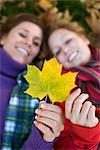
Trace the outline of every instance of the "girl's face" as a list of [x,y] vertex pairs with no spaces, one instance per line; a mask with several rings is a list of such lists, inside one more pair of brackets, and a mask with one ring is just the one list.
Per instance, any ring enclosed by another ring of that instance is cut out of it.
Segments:
[[33,23],[25,21],[26,22],[23,22],[18,25],[11,30],[10,31],[8,34],[3,37],[2,36],[1,42],[3,45],[3,47],[8,54],[16,61],[21,64],[27,64],[31,63],[31,62],[38,54],[39,53],[42,40],[42,35],[43,37],[42,33],[43,35],[41,28],[37,25]]
[[88,46],[89,45],[89,41],[86,39],[82,39],[80,36],[73,32],[63,28],[59,29],[58,29],[51,34],[48,40],[48,44],[53,54],[58,60],[65,68],[70,68],[85,64],[90,60],[91,56],[90,50]]

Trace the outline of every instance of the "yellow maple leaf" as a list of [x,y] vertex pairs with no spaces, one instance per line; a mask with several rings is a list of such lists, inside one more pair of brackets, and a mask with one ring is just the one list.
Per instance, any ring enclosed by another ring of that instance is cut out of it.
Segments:
[[36,66],[32,66],[28,65],[28,72],[25,77],[29,84],[29,88],[27,89],[26,93],[30,94],[32,97],[36,97],[40,99],[42,99],[46,96],[48,95],[50,99],[53,103],[56,102],[60,102],[66,100],[69,94],[71,89],[75,87],[75,82],[76,74],[78,73],[74,73],[70,72],[63,75],[61,75],[62,67],[62,65],[58,63],[59,62],[55,59],[57,58],[53,58],[48,61],[45,61],[41,72]]

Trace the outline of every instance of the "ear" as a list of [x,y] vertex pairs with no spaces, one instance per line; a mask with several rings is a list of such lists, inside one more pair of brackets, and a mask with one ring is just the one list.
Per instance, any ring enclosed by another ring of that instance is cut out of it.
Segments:
[[4,41],[2,40],[0,40],[0,45],[2,45],[3,47]]
[[89,39],[84,35],[81,36],[84,41],[88,46],[90,43]]
[[5,36],[1,37],[0,41],[0,45],[2,45],[3,46],[5,42]]

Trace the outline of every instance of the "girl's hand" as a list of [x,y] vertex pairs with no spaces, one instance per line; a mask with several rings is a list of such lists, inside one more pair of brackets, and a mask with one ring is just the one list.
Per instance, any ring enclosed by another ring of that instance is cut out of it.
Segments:
[[89,101],[86,101],[86,100],[89,96],[88,94],[84,93],[81,94],[81,90],[79,89],[78,89],[75,91],[70,95],[65,103],[65,117],[71,121],[72,123],[83,126],[88,127],[93,127],[97,125],[99,121],[97,117],[95,115],[95,109],[96,109],[94,105],[91,105],[93,104]]
[[64,128],[63,118],[63,114],[61,108],[55,105],[46,103],[45,102],[41,102],[40,107],[40,108],[36,110],[36,114],[37,114],[35,118],[36,120],[34,122],[35,126],[43,133],[43,136],[44,140],[45,140],[49,142],[53,141],[54,139],[60,135],[60,133]]

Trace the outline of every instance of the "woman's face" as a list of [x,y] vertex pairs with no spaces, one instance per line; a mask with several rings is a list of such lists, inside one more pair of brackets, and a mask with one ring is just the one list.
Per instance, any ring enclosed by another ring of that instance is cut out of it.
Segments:
[[18,25],[11,30],[10,31],[10,32],[1,39],[1,43],[3,44],[3,47],[8,54],[16,61],[21,64],[27,64],[31,63],[31,62],[38,54],[39,53],[42,40],[43,36],[42,38],[43,34],[41,28],[37,25],[33,23],[25,21],[26,22],[23,22]]
[[53,54],[58,60],[65,68],[70,68],[85,64],[90,60],[91,56],[90,50],[88,46],[89,45],[89,41],[86,39],[82,39],[80,36],[73,32],[63,28],[59,29],[58,29],[53,32],[50,36],[48,40],[48,44]]

